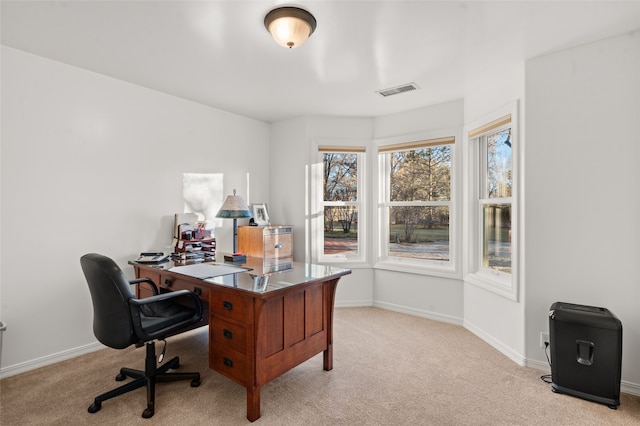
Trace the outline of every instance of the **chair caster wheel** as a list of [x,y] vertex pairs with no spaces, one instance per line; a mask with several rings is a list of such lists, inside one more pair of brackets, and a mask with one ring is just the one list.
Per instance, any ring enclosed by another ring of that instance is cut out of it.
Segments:
[[88,407],[88,412],[90,413],[94,413],[98,412],[101,408],[101,403],[94,403]]
[[144,418],[151,418],[154,414],[154,410],[148,408],[143,411],[142,416]]
[[193,379],[191,382],[191,387],[199,387],[201,383],[202,382],[198,379]]
[[126,379],[126,375],[121,373],[120,373],[116,376],[115,380],[118,381],[124,381]]

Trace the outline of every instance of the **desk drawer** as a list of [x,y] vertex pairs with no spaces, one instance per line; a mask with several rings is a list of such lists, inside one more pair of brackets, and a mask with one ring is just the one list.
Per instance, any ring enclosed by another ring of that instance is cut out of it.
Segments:
[[[153,271],[141,270],[140,268],[136,268],[136,278],[148,278],[152,280],[157,286],[160,284],[160,273],[157,271]],[[144,298],[149,297],[154,295],[151,286],[147,283],[137,283],[136,296],[139,298]]]
[[250,297],[239,294],[235,294],[223,291],[216,290],[211,293],[210,312],[218,315],[225,319],[231,319],[246,324],[252,324],[253,314],[253,309],[252,298]]
[[210,366],[215,370],[241,384],[245,386],[249,385],[252,381],[250,379],[251,373],[247,356],[238,353],[230,349],[220,347],[213,345],[210,349]]
[[173,291],[185,289],[191,291],[200,296],[203,301],[209,301],[209,288],[205,285],[199,285],[190,281],[178,278],[168,275],[161,275],[159,286],[169,289]]
[[210,321],[210,339],[215,347],[224,350],[229,348],[244,355],[247,353],[247,332],[246,327],[225,321],[217,317],[213,317]]
[[292,233],[276,233],[272,234],[264,234],[264,259],[269,259],[292,258]]
[[137,284],[138,287],[136,291],[136,296],[138,299],[142,299],[153,296],[154,295],[153,291],[149,286],[148,284],[144,283],[140,284]]

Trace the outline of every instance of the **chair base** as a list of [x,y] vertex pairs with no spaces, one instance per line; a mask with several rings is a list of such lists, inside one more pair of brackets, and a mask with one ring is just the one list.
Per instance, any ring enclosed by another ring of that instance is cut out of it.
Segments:
[[180,373],[166,373],[170,369],[175,369],[179,368],[179,357],[174,357],[158,369],[155,356],[155,342],[147,342],[146,348],[145,371],[128,368],[121,368],[120,372],[116,377],[116,381],[122,381],[129,377],[133,378],[134,380],[103,394],[96,397],[93,404],[88,407],[88,413],[95,413],[100,410],[104,401],[145,386],[147,389],[147,407],[142,414],[142,418],[149,418],[154,415],[155,407],[155,383],[185,380],[191,380],[191,387],[198,387],[200,384],[200,373],[196,372]]

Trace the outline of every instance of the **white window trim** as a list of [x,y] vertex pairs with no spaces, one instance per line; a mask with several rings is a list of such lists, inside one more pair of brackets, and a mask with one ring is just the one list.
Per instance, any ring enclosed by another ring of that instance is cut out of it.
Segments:
[[[322,264],[340,264],[349,263],[349,267],[367,267],[368,241],[367,235],[368,223],[367,186],[367,165],[370,140],[338,139],[314,139],[312,145],[310,176],[311,180],[309,188],[311,193],[307,223],[311,234],[310,243],[311,262]],[[358,203],[352,203],[332,202],[325,204],[322,191],[323,173],[323,153],[319,148],[328,146],[335,148],[335,152],[341,152],[340,148],[357,147],[362,148],[361,156],[358,163]],[[358,255],[335,254],[329,255],[324,254],[324,205],[352,205],[358,205]]]
[[[376,244],[374,268],[409,273],[459,279],[461,278],[460,262],[461,246],[459,227],[461,216],[459,198],[460,191],[458,185],[462,162],[459,147],[461,139],[460,128],[449,128],[440,130],[374,140],[375,154],[374,158],[377,177],[374,181],[376,186],[374,190],[378,201],[372,212],[374,227],[374,240]],[[382,146],[409,143],[413,141],[426,140],[435,140],[452,136],[456,139],[452,146],[452,160],[449,239],[450,243],[449,261],[404,258],[387,255],[388,247],[387,229],[388,225],[387,211],[385,205],[386,180],[388,175],[388,170],[384,170],[387,164],[377,150]]]
[[[463,213],[463,225],[466,232],[463,232],[463,256],[465,260],[463,268],[463,276],[465,282],[493,292],[513,301],[518,301],[521,278],[520,274],[521,236],[524,230],[521,213],[523,180],[522,168],[524,151],[522,144],[523,139],[519,130],[518,100],[507,105],[489,114],[466,125],[464,129],[462,147],[464,164],[463,168],[466,174],[463,187],[463,197],[466,202],[466,206]],[[481,127],[508,114],[511,114],[511,125],[513,142],[512,149],[513,183],[511,200],[512,218],[512,234],[511,245],[512,249],[511,274],[482,267],[479,261],[482,249],[482,243],[479,238],[483,227],[480,211],[478,173],[479,175],[479,148],[476,137],[471,140],[468,136],[470,131]]]

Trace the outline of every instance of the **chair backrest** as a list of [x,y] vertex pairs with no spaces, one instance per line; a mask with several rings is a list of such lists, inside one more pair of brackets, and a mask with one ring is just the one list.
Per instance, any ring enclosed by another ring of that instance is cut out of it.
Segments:
[[129,300],[134,297],[131,285],[122,271],[113,260],[103,255],[91,253],[81,257],[81,266],[90,290],[94,310],[93,325],[93,330],[96,337],[103,344],[116,349],[123,349],[136,342],[129,304]]

